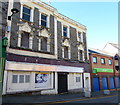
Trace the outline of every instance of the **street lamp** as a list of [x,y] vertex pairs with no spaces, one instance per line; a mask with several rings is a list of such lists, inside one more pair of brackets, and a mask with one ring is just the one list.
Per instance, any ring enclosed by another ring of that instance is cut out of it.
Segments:
[[[6,49],[8,42],[8,38],[7,37],[3,37],[0,41],[0,98],[2,95],[3,84],[4,72],[6,59]],[[11,22],[11,18],[13,15],[19,12],[19,10],[15,8],[11,9],[12,14],[10,17],[9,15],[7,19],[10,20],[9,22]]]
[[8,20],[11,20],[11,18],[13,15],[14,14],[18,13],[20,11],[18,9],[14,8],[12,10],[11,8],[12,15],[10,16],[8,16]]

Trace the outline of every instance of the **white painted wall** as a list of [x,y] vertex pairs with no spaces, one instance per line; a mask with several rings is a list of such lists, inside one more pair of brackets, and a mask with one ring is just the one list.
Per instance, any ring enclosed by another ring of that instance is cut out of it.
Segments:
[[108,52],[113,55],[118,54],[118,49],[114,47],[108,43],[103,49],[103,51],[104,51]]
[[84,73],[84,91],[91,91],[91,82],[90,77],[90,73]]
[[[77,89],[83,88],[82,77],[82,73],[69,73],[68,76],[68,90]],[[80,82],[76,82],[76,77],[80,77]]]
[[[48,89],[52,89],[53,87],[53,73],[51,72],[49,73],[50,77],[50,81],[49,82],[46,86],[38,88],[35,87],[35,74],[39,72],[29,72],[23,71],[25,72],[21,71],[23,72],[19,71],[8,71],[7,79],[8,77],[7,82],[7,92],[13,92],[26,91],[37,90]],[[12,83],[12,75],[30,75],[30,83]]]

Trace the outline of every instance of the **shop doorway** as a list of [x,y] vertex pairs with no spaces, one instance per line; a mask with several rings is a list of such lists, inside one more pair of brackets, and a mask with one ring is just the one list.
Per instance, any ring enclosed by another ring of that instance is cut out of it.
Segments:
[[108,84],[107,77],[103,77],[102,80],[102,89],[104,90],[108,89]]
[[61,72],[58,72],[58,93],[63,93],[68,92],[67,79],[67,73],[63,72],[65,73]]
[[99,78],[98,77],[94,77],[93,79],[92,77],[93,85],[93,91],[100,91],[100,90]]

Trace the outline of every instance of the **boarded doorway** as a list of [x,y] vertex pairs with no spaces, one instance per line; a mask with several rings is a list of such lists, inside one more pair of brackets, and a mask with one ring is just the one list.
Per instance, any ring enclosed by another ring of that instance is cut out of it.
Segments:
[[63,72],[65,73],[61,72],[58,72],[58,93],[61,93],[68,92],[67,79],[67,73]]

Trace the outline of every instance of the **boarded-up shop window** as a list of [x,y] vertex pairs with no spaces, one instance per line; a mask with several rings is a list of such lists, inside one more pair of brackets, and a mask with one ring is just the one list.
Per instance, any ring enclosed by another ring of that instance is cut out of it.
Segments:
[[13,75],[12,78],[12,83],[17,83],[18,81],[18,75]]

